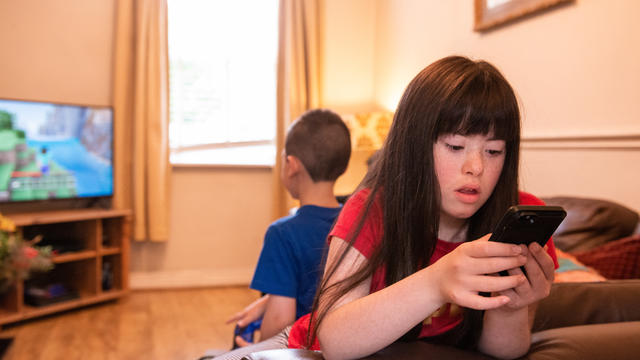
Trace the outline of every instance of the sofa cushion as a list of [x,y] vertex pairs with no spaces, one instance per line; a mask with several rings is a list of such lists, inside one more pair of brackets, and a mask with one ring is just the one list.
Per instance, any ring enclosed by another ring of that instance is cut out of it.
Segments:
[[592,267],[590,267],[583,263],[574,256],[556,248],[557,259],[560,267],[556,269],[554,282],[591,282],[604,281],[607,279],[596,270]]
[[541,199],[548,205],[562,206],[567,212],[566,218],[553,235],[554,243],[558,249],[569,252],[582,251],[591,249],[613,240],[631,235],[638,225],[639,218],[638,213],[618,203],[599,199],[568,197],[546,197]]
[[608,280],[603,282],[585,283],[554,283],[549,296],[539,302],[534,323],[532,328],[533,332],[556,328],[572,326],[629,321],[640,321],[640,306],[637,305],[640,298],[640,280],[634,279],[628,280]]
[[547,330],[532,334],[532,344],[528,354],[522,358],[527,360],[568,359],[578,359],[582,360],[597,359],[636,360],[640,351],[640,343],[637,335],[640,331],[640,321],[612,323],[567,327]]
[[573,255],[582,263],[597,270],[600,274],[609,279],[635,279],[640,278],[640,235],[634,235],[625,238],[610,242],[590,250],[575,252]]

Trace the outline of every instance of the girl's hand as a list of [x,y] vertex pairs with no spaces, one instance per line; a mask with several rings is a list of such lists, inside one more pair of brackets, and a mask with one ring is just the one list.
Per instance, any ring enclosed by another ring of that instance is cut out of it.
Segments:
[[[524,266],[526,273],[526,277],[528,280],[513,288],[500,292],[500,294],[508,296],[511,300],[504,306],[514,310],[519,309],[534,303],[548,296],[553,282],[555,269],[553,261],[549,254],[537,243],[533,241],[528,248],[522,244],[523,254],[526,254],[526,262]],[[522,270],[518,267],[507,271],[511,276],[523,275]]]
[[[488,234],[480,239],[462,244],[430,266],[432,271],[437,271],[437,288],[440,292],[443,303],[452,303],[465,307],[481,310],[493,309],[505,305],[511,301],[508,290],[514,288],[520,288],[526,281],[526,277],[521,273],[512,273],[508,276],[494,276],[486,274],[492,274],[526,265],[528,259],[525,255],[524,249],[517,245],[487,241],[492,234]],[[500,294],[492,297],[481,296],[479,292]]]

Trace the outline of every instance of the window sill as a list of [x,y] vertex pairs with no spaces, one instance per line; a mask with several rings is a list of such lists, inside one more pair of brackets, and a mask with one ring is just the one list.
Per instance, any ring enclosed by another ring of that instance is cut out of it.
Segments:
[[198,168],[202,167],[237,168],[263,168],[270,169],[274,167],[275,163],[275,145],[269,144],[266,145],[235,146],[185,150],[179,151],[173,150],[171,154],[170,160],[172,167],[179,167]]

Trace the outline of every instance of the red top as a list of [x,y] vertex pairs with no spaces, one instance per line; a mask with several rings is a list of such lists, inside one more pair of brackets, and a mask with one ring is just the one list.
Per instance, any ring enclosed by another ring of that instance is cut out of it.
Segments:
[[[374,250],[379,244],[382,238],[382,215],[380,203],[375,201],[361,231],[352,246],[367,258],[370,258]],[[461,308],[454,304],[446,304],[423,321],[423,326],[419,336],[421,338],[439,335],[455,327],[462,320],[462,313]],[[333,236],[343,239],[347,239],[349,232],[357,223],[359,213],[363,208],[370,189],[364,189],[353,195],[344,206],[333,229],[329,235],[329,242]],[[289,337],[288,348],[304,348],[306,341],[309,324],[309,315],[307,314],[296,321],[292,327]],[[434,252],[429,262],[432,264],[459,246],[463,242],[456,243],[446,242],[438,239]],[[385,270],[384,266],[376,270],[373,274],[369,293],[373,293],[386,287],[384,278]],[[520,205],[544,205],[543,201],[532,195],[521,191],[519,201]],[[547,242],[547,251],[553,260],[556,268],[558,267],[557,257],[552,239]],[[320,350],[317,338],[311,349]]]

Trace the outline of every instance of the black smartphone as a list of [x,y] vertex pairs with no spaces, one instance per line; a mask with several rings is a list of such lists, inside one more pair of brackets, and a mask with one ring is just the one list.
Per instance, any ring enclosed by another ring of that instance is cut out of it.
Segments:
[[[495,228],[489,241],[494,241],[515,244],[523,244],[528,245],[534,241],[544,246],[557,228],[562,222],[566,216],[566,212],[562,207],[556,206],[526,205],[517,205],[509,208]],[[501,271],[500,275],[504,276],[508,275],[508,271]],[[523,265],[520,270],[526,275],[525,267]]]
[[540,246],[544,246],[557,228],[562,222],[566,216],[566,212],[562,207],[556,206],[545,206],[517,205],[509,208],[500,221],[494,230],[489,240],[494,241],[515,244],[523,244],[528,245],[533,242],[538,242]]

